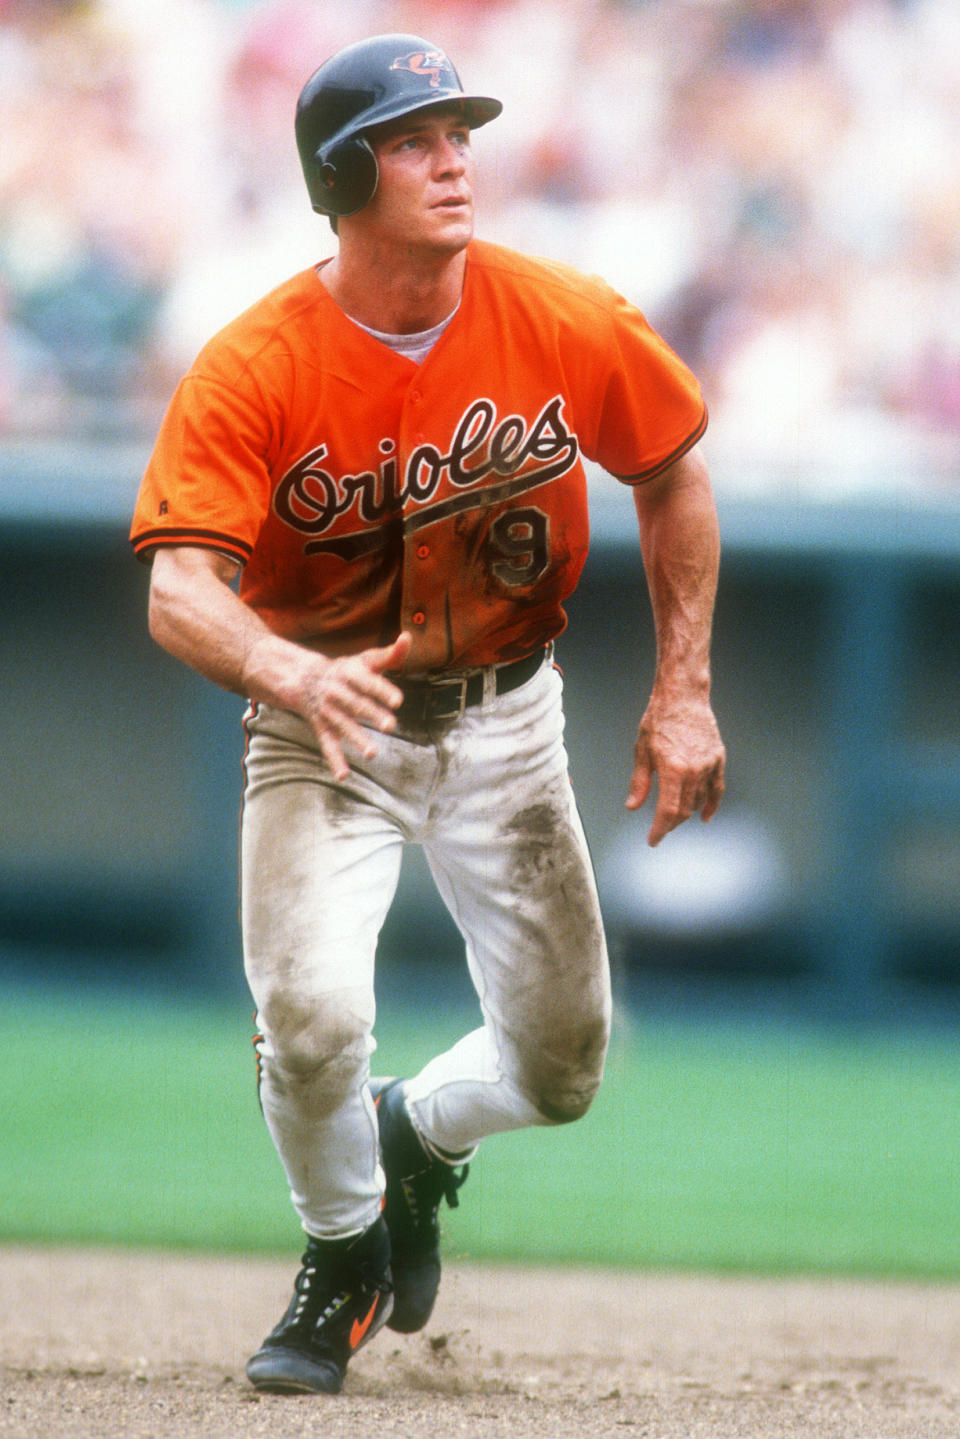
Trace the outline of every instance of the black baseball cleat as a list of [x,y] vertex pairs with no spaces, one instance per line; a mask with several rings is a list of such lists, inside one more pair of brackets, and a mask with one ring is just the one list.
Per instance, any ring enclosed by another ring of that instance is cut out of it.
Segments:
[[340,1393],[349,1360],[362,1345],[370,1341],[388,1319],[392,1305],[389,1234],[382,1218],[357,1238],[339,1241],[309,1240],[295,1284],[294,1294],[284,1315],[246,1366],[247,1377],[258,1390],[273,1393]]
[[409,1118],[404,1099],[401,1079],[378,1079],[369,1081],[377,1111],[382,1159],[386,1180],[384,1216],[390,1233],[394,1302],[387,1326],[400,1333],[410,1333],[423,1329],[430,1317],[439,1288],[441,1270],[438,1207],[444,1198],[451,1207],[458,1207],[458,1190],[467,1179],[468,1165],[459,1168],[428,1153]]

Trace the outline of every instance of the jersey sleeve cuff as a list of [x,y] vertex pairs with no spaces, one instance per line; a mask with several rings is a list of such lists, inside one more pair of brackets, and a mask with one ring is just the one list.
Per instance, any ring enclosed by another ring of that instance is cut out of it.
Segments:
[[687,438],[668,455],[652,466],[639,472],[623,475],[618,474],[613,476],[623,483],[632,486],[641,484],[654,478],[679,460],[701,439],[707,428],[709,415],[704,405],[697,425]]
[[187,546],[214,550],[245,566],[252,554],[252,546],[236,537],[210,530],[185,527],[181,529],[156,529],[139,532],[130,538],[137,559],[148,560],[158,548]]

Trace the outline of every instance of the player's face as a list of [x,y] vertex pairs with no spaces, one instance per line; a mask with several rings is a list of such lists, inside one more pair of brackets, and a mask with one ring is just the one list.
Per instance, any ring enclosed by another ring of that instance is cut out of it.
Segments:
[[361,214],[390,241],[455,254],[471,240],[473,228],[473,162],[469,129],[455,108],[416,112],[371,135],[370,140],[378,161],[379,183],[374,198]]

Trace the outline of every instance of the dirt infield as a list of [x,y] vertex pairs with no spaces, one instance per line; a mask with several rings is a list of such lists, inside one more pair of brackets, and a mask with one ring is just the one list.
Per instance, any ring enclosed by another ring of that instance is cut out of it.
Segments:
[[243,1362],[285,1305],[296,1262],[8,1248],[0,1248],[0,1374],[0,1435],[29,1439],[160,1439],[185,1436],[219,1439],[381,1436],[444,1439],[452,1435],[555,1439],[634,1434],[652,1439],[756,1439],[771,1436],[883,1439],[924,1439],[960,1433],[960,1287],[530,1271],[448,1265],[435,1318],[424,1335],[399,1337],[386,1330],[354,1360],[343,1395],[333,1398],[257,1396],[243,1378]]

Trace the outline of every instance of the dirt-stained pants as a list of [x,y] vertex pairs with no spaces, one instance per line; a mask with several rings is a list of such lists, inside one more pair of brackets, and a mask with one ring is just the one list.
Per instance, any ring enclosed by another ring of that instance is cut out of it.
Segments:
[[260,705],[248,712],[242,855],[242,906],[246,972],[258,1013],[262,1107],[305,1230],[318,1238],[345,1236],[367,1227],[378,1215],[384,1179],[378,1162],[376,1118],[367,1085],[374,1023],[374,961],[378,935],[394,895],[405,842],[422,844],[440,893],[464,937],[469,968],[481,1005],[484,1022],[406,1083],[413,1119],[429,1142],[451,1155],[472,1149],[485,1135],[518,1127],[572,1121],[585,1113],[600,1084],[609,1032],[610,1000],[608,964],[593,874],[569,779],[563,736],[562,681],[548,662],[530,681],[511,692],[470,707],[459,720],[379,738],[374,761],[357,760],[347,781],[335,783],[306,723],[286,712]]

